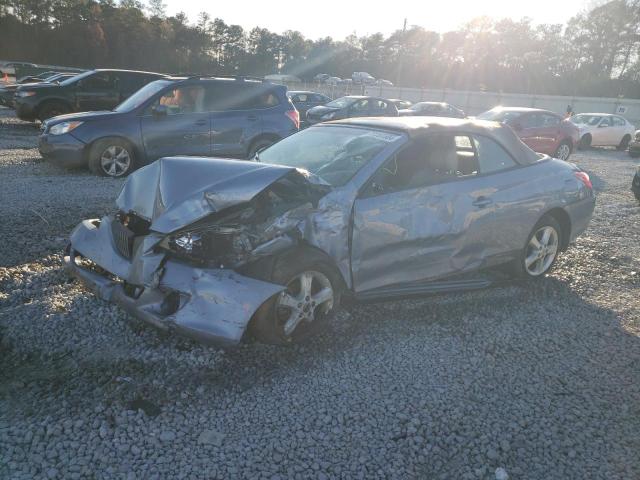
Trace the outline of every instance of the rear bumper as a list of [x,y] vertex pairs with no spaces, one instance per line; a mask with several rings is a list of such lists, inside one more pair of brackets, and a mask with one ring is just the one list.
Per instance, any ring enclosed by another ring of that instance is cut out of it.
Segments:
[[[85,220],[72,232],[71,241],[64,258],[65,266],[69,272],[102,299],[116,303],[131,315],[162,330],[175,332],[204,343],[225,346],[239,343],[255,311],[269,298],[282,291],[285,287],[243,276],[231,270],[200,268],[170,259],[166,254],[153,252],[153,247],[160,238],[151,234],[137,242],[131,259],[124,258],[115,247],[111,225],[114,217],[104,217],[101,221]],[[105,273],[82,264],[81,257],[87,258],[106,271]]]
[[596,202],[595,194],[592,192],[578,201],[567,206],[566,209],[569,215],[571,223],[571,232],[569,242],[570,243],[576,240],[578,236],[582,234],[587,228],[592,217]]
[[55,164],[65,167],[78,167],[86,165],[87,161],[85,153],[86,144],[69,134],[56,135],[44,134],[40,134],[38,149],[43,158]]

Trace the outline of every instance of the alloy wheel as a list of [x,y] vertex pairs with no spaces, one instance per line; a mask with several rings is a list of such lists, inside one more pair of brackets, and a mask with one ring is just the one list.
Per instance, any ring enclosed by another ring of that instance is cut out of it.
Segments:
[[124,175],[129,169],[131,165],[131,158],[129,153],[124,147],[113,145],[105,149],[102,154],[100,160],[101,167],[108,176],[117,177]]
[[548,225],[537,230],[531,238],[527,246],[524,264],[527,273],[532,276],[539,276],[545,273],[552,265],[556,257],[559,246],[559,238],[558,233],[555,228]]
[[276,308],[276,318],[286,337],[290,337],[302,322],[310,323],[329,312],[333,306],[334,300],[334,292],[330,281],[327,276],[320,272],[314,271],[305,271],[292,279],[287,285],[287,289],[277,297]]
[[558,148],[557,154],[557,158],[562,160],[566,160],[569,158],[571,151],[569,145],[562,143]]

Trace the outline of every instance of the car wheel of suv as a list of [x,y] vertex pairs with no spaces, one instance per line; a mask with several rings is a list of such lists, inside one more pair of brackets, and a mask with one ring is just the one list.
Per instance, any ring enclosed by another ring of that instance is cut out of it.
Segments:
[[106,138],[98,141],[92,146],[89,155],[89,169],[95,174],[100,176],[115,177],[122,177],[128,175],[135,167],[135,159],[132,146],[125,140],[118,138]]
[[586,149],[590,148],[592,140],[592,138],[590,134],[585,134],[580,140],[578,145],[580,149]]
[[566,161],[569,157],[571,153],[571,144],[567,141],[562,141],[559,145],[555,153],[555,158]]
[[258,152],[276,143],[276,140],[272,139],[265,138],[255,141],[250,147],[247,159],[252,160]]
[[549,215],[545,215],[534,227],[528,238],[517,265],[517,273],[526,278],[538,278],[544,276],[554,265],[561,248],[562,234],[562,230],[559,224],[555,218]]
[[281,258],[275,265],[270,280],[275,283],[286,285],[286,289],[263,304],[254,315],[251,326],[251,333],[259,342],[272,344],[287,344],[301,342],[321,330],[328,320],[335,312],[339,306],[341,294],[341,281],[339,275],[322,254],[314,250],[306,249]]
[[620,143],[617,147],[618,152],[619,151],[625,151],[628,147],[631,140],[631,136],[627,133],[622,139]]
[[43,121],[56,116],[66,114],[71,112],[71,108],[66,104],[62,102],[56,101],[49,101],[44,104],[38,111],[38,119]]

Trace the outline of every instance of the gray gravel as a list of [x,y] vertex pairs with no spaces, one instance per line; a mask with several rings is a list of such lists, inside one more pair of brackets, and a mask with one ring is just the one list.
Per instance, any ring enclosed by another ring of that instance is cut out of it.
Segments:
[[356,307],[341,313],[326,334],[307,345],[288,349],[252,344],[224,352],[162,335],[142,325],[128,323],[122,310],[96,299],[67,278],[59,264],[66,235],[80,219],[110,211],[122,181],[96,178],[83,171],[67,172],[42,162],[35,148],[36,128],[16,121],[5,109],[0,112],[0,478],[102,479],[113,478],[381,478],[530,479],[640,478],[640,246],[640,208],[628,191],[635,162],[614,150],[592,150],[572,158],[591,173],[598,190],[598,207],[589,231],[563,256],[553,274],[537,283],[514,285],[471,293]]

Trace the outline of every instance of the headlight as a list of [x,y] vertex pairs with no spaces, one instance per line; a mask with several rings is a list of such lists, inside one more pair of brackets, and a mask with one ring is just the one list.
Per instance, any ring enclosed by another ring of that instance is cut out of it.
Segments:
[[73,130],[82,124],[84,122],[76,121],[69,122],[63,122],[55,125],[50,128],[49,133],[52,135],[59,135],[67,133]]
[[337,114],[337,112],[331,112],[326,114],[321,117],[322,120],[330,120],[334,118]]
[[36,92],[34,91],[19,91],[14,95],[17,97],[28,97],[36,95]]

